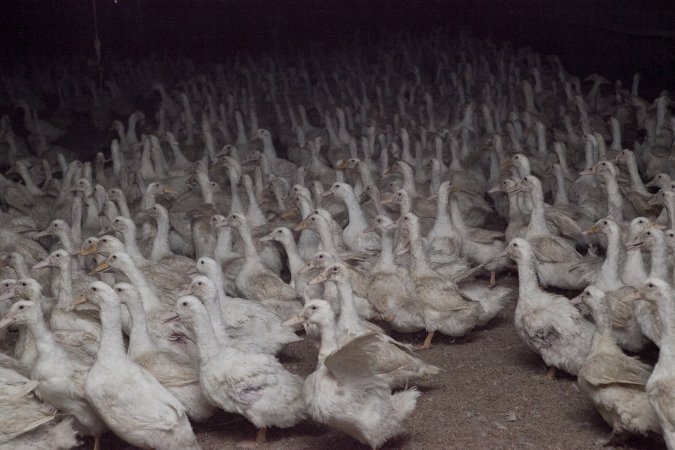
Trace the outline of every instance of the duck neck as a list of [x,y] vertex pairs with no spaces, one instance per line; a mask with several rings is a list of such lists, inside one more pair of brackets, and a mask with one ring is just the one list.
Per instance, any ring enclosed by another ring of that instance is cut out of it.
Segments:
[[229,338],[224,331],[224,325],[218,291],[210,292],[205,298],[202,299],[207,311],[214,334],[219,343],[223,344],[227,342]]
[[519,291],[520,295],[519,298],[531,298],[539,295],[540,291],[537,278],[534,259],[531,254],[522,258],[517,261],[519,281]]
[[157,233],[154,240],[150,257],[151,261],[157,262],[162,258],[171,255],[169,244],[169,229],[170,227],[168,217],[161,216],[157,218]]
[[364,215],[357,198],[354,192],[350,189],[344,200],[347,207],[349,218],[349,224],[354,226],[361,227],[362,230],[367,226],[367,222]]
[[271,136],[267,135],[263,137],[263,151],[267,156],[273,160],[277,160],[277,156],[275,148],[271,138]]
[[664,281],[668,281],[667,269],[668,270],[666,251],[666,246],[662,239],[655,243],[650,250],[651,252],[651,266],[649,278],[656,278]]
[[414,176],[412,170],[408,165],[402,170],[403,182],[403,189],[407,191],[411,196],[417,196],[416,188],[415,183]]
[[143,354],[152,352],[155,348],[148,328],[146,316],[140,299],[133,299],[125,303],[129,312],[132,323],[129,339],[128,352],[128,356],[132,359]]
[[409,230],[411,258],[411,271],[417,276],[427,275],[433,273],[428,260],[428,254],[425,248],[424,243],[421,237],[419,229],[415,227],[410,229]]
[[123,196],[116,200],[116,203],[118,207],[120,214],[124,217],[131,219],[131,214],[125,197]]
[[[619,278],[620,243],[620,235],[619,235],[618,229],[607,233],[608,244],[606,257],[601,268],[600,277],[610,286],[614,286],[613,290],[617,288],[622,284]],[[601,289],[605,290],[607,286],[602,286]]]
[[352,287],[351,282],[346,280],[336,282],[337,288],[340,299],[340,316],[338,320],[343,321],[350,321],[359,320],[359,317],[354,305]]
[[132,284],[137,290],[142,301],[143,307],[146,312],[162,310],[162,304],[145,277],[138,268],[135,266],[124,267],[122,270]]
[[123,235],[124,237],[124,244],[126,253],[137,263],[145,262],[146,259],[141,253],[136,240],[136,230],[134,226],[129,227],[124,227]]
[[605,177],[606,188],[608,196],[608,215],[614,218],[617,223],[623,221],[623,202],[618,183],[615,176],[611,175]]
[[323,364],[327,356],[328,356],[338,349],[336,334],[335,319],[334,316],[330,319],[320,324],[321,332],[321,339],[318,357],[318,363]]
[[245,256],[248,258],[258,258],[258,254],[248,226],[242,225],[238,230],[244,246],[245,252]]
[[319,220],[318,228],[318,232],[323,250],[326,252],[337,256],[338,252],[334,242],[330,227],[326,220]]
[[380,244],[381,248],[379,258],[374,270],[376,272],[390,272],[396,269],[394,254],[394,231],[384,229],[381,235]]
[[298,272],[304,266],[304,262],[298,251],[297,245],[294,239],[291,237],[288,239],[284,239],[282,243],[288,258],[288,264],[289,270],[291,274],[291,278],[294,280]]
[[118,361],[127,359],[121,327],[121,314],[119,304],[110,304],[105,302],[101,302],[100,307],[101,333],[98,353],[97,354],[97,361],[104,360]]
[[[55,352],[62,353],[62,352],[55,340],[53,335],[45,323],[41,308],[37,320],[28,323],[28,329],[34,340],[38,354],[44,356],[53,355]],[[35,307],[39,308],[39,304],[36,303]]]
[[74,295],[72,280],[72,263],[67,257],[59,268],[59,284],[58,303],[58,307],[63,310],[70,310],[71,308],[70,302]]
[[199,184],[202,196],[202,201],[206,204],[214,205],[214,196],[213,191],[210,184],[210,181],[207,174],[203,172],[199,171],[196,176],[198,184]]
[[452,222],[459,233],[463,235],[468,232],[468,228],[465,223],[462,216],[459,206],[458,202],[455,196],[451,196],[449,200],[450,209],[451,213],[451,218]]
[[546,225],[543,197],[541,190],[535,187],[531,192],[532,202],[533,202],[531,214],[527,232],[528,238],[545,235],[549,235]]
[[627,166],[631,180],[631,189],[644,195],[650,195],[645,186],[641,178],[634,155],[631,154],[627,159]]
[[[624,274],[626,270],[631,272],[629,275],[635,276],[638,275],[640,280],[647,278],[646,270],[644,264],[644,260],[640,246],[626,251],[626,260],[624,266]],[[627,279],[629,278],[625,277]]]
[[214,256],[224,262],[228,260],[234,256],[233,252],[232,241],[232,229],[228,227],[218,227],[216,232],[217,236],[216,247],[214,252]]
[[229,176],[230,187],[231,193],[231,200],[230,213],[244,213],[243,206],[239,193],[238,188],[238,183],[239,181],[235,175],[231,173]]
[[195,312],[194,322],[192,327],[196,337],[200,359],[200,363],[203,364],[218,356],[221,346],[225,344],[228,341],[218,342],[214,329],[210,321],[206,310],[203,309]]

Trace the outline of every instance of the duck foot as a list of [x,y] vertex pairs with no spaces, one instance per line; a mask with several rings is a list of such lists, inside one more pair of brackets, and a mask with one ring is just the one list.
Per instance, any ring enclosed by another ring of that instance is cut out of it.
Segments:
[[431,348],[431,342],[435,333],[435,331],[431,331],[430,333],[429,331],[422,346],[418,346],[415,350],[425,350]]
[[101,434],[99,433],[94,436],[94,450],[101,450]]
[[490,275],[489,288],[491,289],[495,287],[496,287],[496,272],[491,270]]
[[266,443],[266,433],[267,429],[264,427],[259,429],[256,435],[255,441],[245,441],[237,443],[236,447],[244,449],[251,449],[256,448],[260,445]]
[[554,366],[550,366],[552,367],[549,367],[547,372],[546,373],[545,377],[548,379],[552,380],[555,379],[556,375],[556,369]]

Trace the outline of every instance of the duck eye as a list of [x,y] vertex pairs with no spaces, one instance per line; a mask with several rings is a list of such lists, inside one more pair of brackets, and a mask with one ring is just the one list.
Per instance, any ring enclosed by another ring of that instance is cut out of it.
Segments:
[[200,264],[203,265],[204,265],[204,261],[200,261]]
[[59,254],[54,255],[58,258],[59,258],[62,256]]
[[517,243],[513,243],[513,247],[518,247],[518,244]]
[[201,286],[204,284],[201,282],[196,283],[200,286]]
[[648,286],[649,288],[653,288],[655,286],[651,283],[649,283]]
[[23,282],[22,285],[22,286],[26,287],[24,286],[27,286],[27,283]]
[[95,291],[93,292],[97,291],[97,288],[95,287],[90,288],[93,290],[91,291]]
[[182,306],[188,306],[188,304],[185,300],[183,303],[182,301]]
[[311,308],[312,310],[316,310],[318,308],[316,306],[312,306]]
[[319,259],[323,259],[323,255],[319,255],[318,259],[319,257]]
[[333,269],[333,272],[337,272],[338,270],[337,266],[336,268],[335,266]]
[[22,305],[20,305],[18,309],[22,310],[23,308],[24,310],[24,306]]

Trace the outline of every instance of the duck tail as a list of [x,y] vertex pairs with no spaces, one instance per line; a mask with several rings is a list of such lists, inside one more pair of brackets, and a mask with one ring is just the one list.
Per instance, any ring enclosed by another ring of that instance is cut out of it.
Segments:
[[74,427],[74,419],[70,418],[65,418],[64,420],[52,427],[49,431],[49,439],[54,449],[60,450],[63,449],[69,449],[81,445],[77,438],[77,433]]
[[397,423],[401,423],[411,414],[415,407],[420,393],[416,388],[412,388],[393,394],[391,397],[393,412]]

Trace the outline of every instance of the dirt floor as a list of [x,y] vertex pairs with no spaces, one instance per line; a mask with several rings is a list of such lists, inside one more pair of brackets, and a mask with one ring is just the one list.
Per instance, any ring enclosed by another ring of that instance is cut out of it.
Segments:
[[[384,449],[446,449],[450,448],[501,449],[582,449],[601,448],[612,432],[576,384],[576,378],[559,373],[555,381],[545,378],[546,368],[540,358],[521,343],[513,327],[514,298],[505,311],[487,327],[459,340],[437,336],[431,349],[419,353],[423,359],[442,368],[444,372],[424,386],[416,409],[407,423],[406,433],[387,443]],[[268,432],[268,441],[260,449],[365,449],[358,442],[339,432],[308,422],[286,430],[273,429]],[[252,425],[239,416],[222,413],[205,423],[193,426],[203,450],[230,449],[253,440],[256,430]],[[303,375],[311,373],[315,366],[317,351],[310,345],[300,342],[290,346],[281,359],[290,370]],[[621,449],[665,449],[662,440],[642,438],[627,442]],[[103,440],[103,449],[124,450],[133,448],[108,434]],[[421,343],[425,334],[414,335],[396,335],[402,341]],[[515,286],[515,279],[501,280]]]

